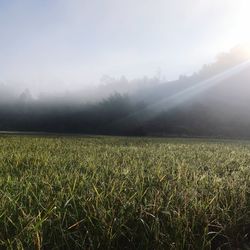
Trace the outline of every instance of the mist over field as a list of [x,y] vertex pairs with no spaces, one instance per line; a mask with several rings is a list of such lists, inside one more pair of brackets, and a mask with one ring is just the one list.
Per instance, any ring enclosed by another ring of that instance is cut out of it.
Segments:
[[29,249],[148,250],[217,250],[250,249],[250,31],[250,0],[43,0],[0,0],[0,249]]
[[247,1],[212,1],[180,0],[173,2],[161,0],[153,1],[119,1],[109,0],[104,3],[75,0],[75,1],[24,1],[15,0],[11,3],[5,0],[0,3],[0,130],[5,131],[29,131],[71,133],[135,135],[248,137],[249,115],[249,46],[244,45],[250,38],[248,32],[249,15],[247,10],[249,5]]
[[249,137],[250,133],[247,128],[250,124],[249,108],[250,104],[250,87],[249,83],[250,75],[250,64],[248,60],[249,56],[246,52],[246,46],[238,46],[225,53],[219,54],[213,63],[202,66],[199,71],[188,76],[182,75],[176,81],[165,81],[159,75],[151,78],[145,77],[133,80],[129,80],[124,76],[118,79],[106,76],[102,80],[102,84],[76,91],[66,91],[62,93],[39,93],[35,96],[28,88],[18,89],[4,83],[0,84],[0,130],[74,133],[101,134],[138,135],[179,136],[205,136],[228,137]]

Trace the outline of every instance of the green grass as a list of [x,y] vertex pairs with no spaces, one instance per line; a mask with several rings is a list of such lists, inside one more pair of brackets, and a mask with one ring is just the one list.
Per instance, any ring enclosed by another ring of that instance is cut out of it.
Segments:
[[248,249],[250,238],[250,166],[250,143],[242,142],[206,140],[97,137],[68,137],[0,136],[0,249],[218,249]]

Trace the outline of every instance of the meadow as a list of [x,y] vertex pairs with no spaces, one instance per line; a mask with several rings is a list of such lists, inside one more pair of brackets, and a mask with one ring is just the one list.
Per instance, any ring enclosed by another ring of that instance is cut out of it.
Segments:
[[68,137],[1,135],[0,143],[0,249],[198,249],[250,249],[250,142],[244,141],[192,139],[131,138],[123,137]]

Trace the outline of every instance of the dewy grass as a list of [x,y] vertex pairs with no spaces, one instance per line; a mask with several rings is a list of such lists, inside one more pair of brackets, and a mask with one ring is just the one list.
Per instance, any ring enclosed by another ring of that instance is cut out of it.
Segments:
[[109,137],[63,138],[20,136],[1,136],[0,144],[0,248],[7,249],[221,249],[243,249],[249,247],[250,217],[250,143],[244,142],[169,139],[129,138]]

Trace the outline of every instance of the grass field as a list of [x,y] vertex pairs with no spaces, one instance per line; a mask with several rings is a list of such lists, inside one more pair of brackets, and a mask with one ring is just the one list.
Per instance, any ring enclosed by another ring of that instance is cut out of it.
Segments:
[[0,136],[0,249],[220,249],[247,249],[250,244],[250,167],[250,142],[207,140],[103,137],[66,137],[16,136]]

